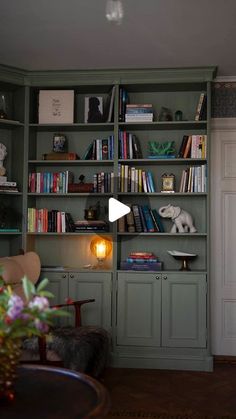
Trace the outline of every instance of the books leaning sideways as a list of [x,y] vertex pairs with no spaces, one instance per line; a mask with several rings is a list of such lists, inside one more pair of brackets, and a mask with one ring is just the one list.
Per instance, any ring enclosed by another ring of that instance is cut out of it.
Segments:
[[[17,187],[17,183],[14,181],[0,180],[0,192],[11,192],[16,193],[14,192],[19,192],[18,188]],[[4,178],[6,177],[1,177]]]
[[106,231],[106,233],[109,229],[108,224],[106,221],[102,220],[76,220],[74,224],[75,228],[75,232],[88,231],[99,231],[101,232]]
[[120,265],[120,269],[123,270],[127,270],[146,271],[158,271],[162,270],[162,262],[160,262],[155,254],[151,252],[131,252],[125,261],[121,261]]
[[153,108],[152,104],[126,104],[125,122],[153,122]]

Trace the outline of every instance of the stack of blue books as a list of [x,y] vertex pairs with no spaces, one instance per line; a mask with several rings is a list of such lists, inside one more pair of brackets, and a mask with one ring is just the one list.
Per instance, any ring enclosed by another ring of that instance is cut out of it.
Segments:
[[151,252],[131,252],[125,261],[121,261],[120,265],[120,269],[123,270],[127,270],[146,271],[161,271],[162,269],[162,262],[158,261],[158,258]]

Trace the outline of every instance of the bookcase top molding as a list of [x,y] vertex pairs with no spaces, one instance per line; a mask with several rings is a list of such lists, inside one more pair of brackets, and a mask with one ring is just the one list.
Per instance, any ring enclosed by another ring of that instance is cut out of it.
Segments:
[[129,69],[109,69],[87,70],[81,70],[29,71],[11,67],[10,66],[0,65],[0,80],[9,83],[13,83],[17,85],[34,86],[61,86],[92,85],[105,85],[126,84],[130,83],[134,84],[175,83],[197,83],[210,82],[216,77],[217,67],[212,66],[208,67],[171,68]]

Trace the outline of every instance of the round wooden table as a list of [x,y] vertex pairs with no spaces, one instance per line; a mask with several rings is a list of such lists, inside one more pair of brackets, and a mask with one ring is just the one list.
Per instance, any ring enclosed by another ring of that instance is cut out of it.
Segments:
[[12,402],[0,401],[0,418],[9,419],[72,419],[96,417],[99,418],[105,417],[110,407],[110,402],[108,393],[104,386],[94,379],[84,374],[61,368],[55,368],[46,366],[32,365],[21,365],[18,370],[18,376],[15,387],[16,391],[15,399]]

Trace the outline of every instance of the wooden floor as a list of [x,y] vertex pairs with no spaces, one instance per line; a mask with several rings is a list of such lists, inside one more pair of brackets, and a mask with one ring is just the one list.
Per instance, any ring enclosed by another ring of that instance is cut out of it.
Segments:
[[213,372],[199,372],[160,370],[128,369],[122,369],[108,368],[105,372],[103,379],[103,383],[107,388],[110,394],[111,400],[111,410],[107,418],[144,418],[177,419],[236,419],[236,364],[220,364],[215,366]]

